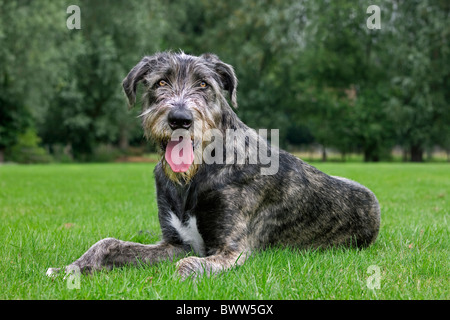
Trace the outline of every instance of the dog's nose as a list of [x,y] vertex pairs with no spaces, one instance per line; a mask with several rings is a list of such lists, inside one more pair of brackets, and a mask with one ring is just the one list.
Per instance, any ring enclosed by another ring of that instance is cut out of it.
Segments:
[[169,112],[168,119],[169,126],[170,126],[172,130],[179,129],[189,129],[191,126],[193,121],[193,117],[190,111],[184,108],[174,108]]

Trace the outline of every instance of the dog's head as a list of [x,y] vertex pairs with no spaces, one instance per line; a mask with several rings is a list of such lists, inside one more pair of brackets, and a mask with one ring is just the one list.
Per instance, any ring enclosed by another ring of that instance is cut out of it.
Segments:
[[[226,130],[222,126],[224,114],[233,113],[226,99],[227,95],[233,106],[237,108],[236,95],[237,81],[233,68],[219,59],[215,54],[204,54],[198,57],[180,53],[164,52],[144,57],[129,73],[123,81],[123,88],[128,100],[129,108],[133,107],[136,101],[136,95],[137,85],[141,82],[145,87],[145,92],[143,96],[143,126],[146,137],[154,141],[159,146],[163,156],[162,161],[166,174],[173,180],[178,181],[180,177],[187,182],[196,172],[202,156],[203,142],[211,140],[204,135],[212,129]],[[172,154],[181,154],[181,159],[172,159]]]

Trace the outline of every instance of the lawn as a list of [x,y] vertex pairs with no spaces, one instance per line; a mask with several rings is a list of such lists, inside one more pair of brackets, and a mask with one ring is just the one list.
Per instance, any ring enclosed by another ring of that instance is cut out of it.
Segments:
[[3,244],[0,248],[1,289],[0,299],[450,299],[449,275],[450,271],[449,258],[450,164],[414,164],[314,163],[317,167],[328,174],[344,176],[356,180],[372,189],[380,201],[382,213],[381,231],[375,244],[365,250],[338,249],[323,251],[295,251],[284,249],[274,249],[254,255],[242,266],[222,275],[193,282],[182,282],[176,277],[174,264],[164,263],[154,266],[128,267],[81,277],[79,289],[75,289],[68,279],[64,280],[62,276],[52,279],[45,275],[47,268],[64,266],[76,259],[98,240],[109,237],[144,243],[154,243],[160,239],[152,164],[124,164],[8,165],[0,166],[0,233]]

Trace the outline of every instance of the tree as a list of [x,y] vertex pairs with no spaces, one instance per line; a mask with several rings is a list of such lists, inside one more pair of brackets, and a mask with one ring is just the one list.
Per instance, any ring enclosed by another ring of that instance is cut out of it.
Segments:
[[158,1],[129,1],[125,2],[111,1],[94,2],[90,1],[83,1],[79,4],[81,11],[81,30],[60,29],[63,41],[58,44],[64,49],[58,60],[66,62],[56,87],[55,97],[40,127],[45,142],[51,144],[59,143],[69,145],[77,159],[87,159],[99,143],[115,143],[126,149],[130,140],[137,135],[142,136],[136,110],[131,116],[127,110],[121,87],[122,80],[133,66],[146,54],[151,53],[160,48],[161,27],[159,26]]
[[[309,88],[306,94],[309,98],[299,102],[301,106],[302,116],[306,118],[313,133],[319,143],[327,147],[336,147],[344,153],[357,149],[362,149],[365,161],[377,161],[381,159],[390,145],[386,143],[386,138],[389,134],[387,116],[381,107],[383,102],[382,88],[379,84],[385,80],[381,68],[379,55],[381,50],[379,35],[366,27],[366,18],[363,1],[357,7],[353,3],[340,1],[331,2],[308,2],[308,21],[306,25],[305,47],[300,59],[303,63],[297,63],[305,69],[302,82],[308,84]],[[298,91],[304,90],[304,86],[299,86]]]
[[138,110],[127,111],[122,93],[121,82],[130,69],[145,55],[169,49],[197,55],[206,52],[214,52],[224,61],[234,66],[239,79],[238,94],[239,107],[235,112],[253,128],[280,129],[280,144],[319,142],[325,148],[334,147],[344,154],[355,150],[362,152],[366,161],[386,160],[392,145],[399,144],[410,151],[413,160],[421,160],[424,149],[439,145],[450,152],[449,64],[449,4],[445,1],[398,1],[380,0],[381,16],[381,29],[369,30],[366,25],[369,0],[356,1],[262,1],[250,0],[222,1],[190,0],[182,1],[132,0],[125,2],[109,0],[100,2],[84,0],[78,2],[81,12],[81,29],[68,29],[66,25],[68,3],[62,0],[47,2],[20,0],[0,0],[0,142],[0,161],[3,151],[17,144],[17,137],[34,128],[46,146],[61,145],[72,150],[77,159],[88,159],[100,143],[127,148],[129,143],[143,143]]
[[54,71],[52,61],[55,50],[53,40],[54,31],[53,24],[58,21],[58,2],[49,3],[44,6],[37,2],[7,0],[0,0],[0,125],[0,162],[3,161],[4,152],[16,144],[18,137],[34,125],[36,119],[42,118],[45,113],[48,102],[51,98],[51,84]]
[[393,21],[391,51],[391,62],[388,69],[392,80],[389,105],[397,139],[399,143],[410,150],[412,161],[423,161],[423,154],[424,148],[434,143],[445,144],[445,135],[434,133],[437,128],[442,133],[446,132],[444,127],[449,123],[443,124],[440,119],[448,119],[449,96],[448,91],[450,68],[448,64],[450,51],[449,40],[450,29],[448,25],[450,6],[445,1],[409,1],[407,2],[398,2],[394,9],[395,17]]

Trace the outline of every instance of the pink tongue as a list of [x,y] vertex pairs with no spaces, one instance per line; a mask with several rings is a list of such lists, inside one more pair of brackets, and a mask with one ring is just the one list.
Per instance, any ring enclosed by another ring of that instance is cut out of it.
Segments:
[[173,172],[185,172],[188,170],[194,159],[193,149],[191,141],[188,139],[183,139],[181,136],[178,141],[169,141],[166,148],[165,157],[166,160],[170,166]]

